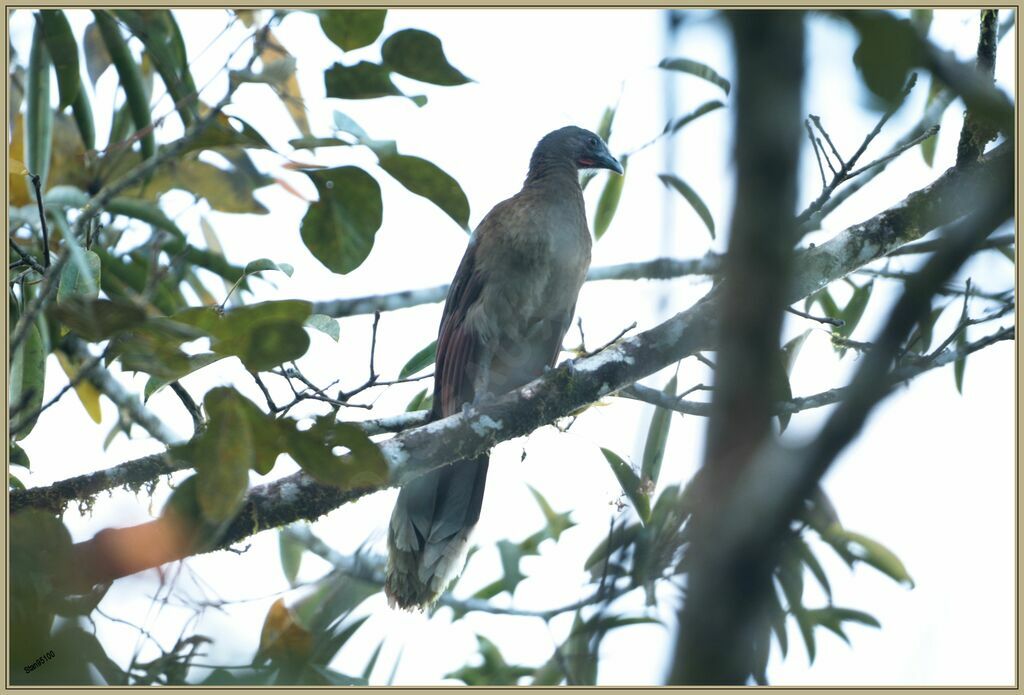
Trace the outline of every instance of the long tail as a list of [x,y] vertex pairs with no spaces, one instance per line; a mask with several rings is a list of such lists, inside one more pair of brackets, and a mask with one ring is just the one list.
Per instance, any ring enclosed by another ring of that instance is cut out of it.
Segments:
[[461,569],[468,544],[468,538],[479,517],[484,491],[489,458],[485,455],[457,462],[419,477],[402,488],[390,520],[388,535],[389,556],[385,589],[390,605],[406,609],[425,608],[435,601]]

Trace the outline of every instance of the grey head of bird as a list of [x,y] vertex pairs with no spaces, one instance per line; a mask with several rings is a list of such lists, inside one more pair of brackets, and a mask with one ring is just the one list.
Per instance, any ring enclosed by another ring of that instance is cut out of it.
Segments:
[[620,174],[624,173],[622,166],[610,153],[606,144],[597,134],[576,126],[567,126],[546,134],[538,143],[531,158],[530,169],[535,170],[541,167],[543,163],[555,160],[569,161],[578,169],[608,169]]

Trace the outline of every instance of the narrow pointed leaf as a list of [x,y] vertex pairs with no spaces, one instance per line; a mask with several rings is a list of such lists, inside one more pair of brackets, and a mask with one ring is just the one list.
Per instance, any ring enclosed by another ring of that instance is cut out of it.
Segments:
[[399,379],[404,379],[415,374],[435,362],[436,356],[437,341],[435,340],[423,348],[410,358],[400,371]]
[[80,87],[78,48],[68,20],[63,11],[43,8],[40,12],[43,30],[43,35],[57,75],[59,98],[58,110],[63,110],[74,102]]
[[113,17],[106,10],[94,10],[95,21],[118,74],[136,130],[142,133],[140,141],[141,149],[144,158],[150,158],[155,152],[155,138],[152,126],[149,99],[140,68],[136,63]]
[[436,165],[429,161],[418,157],[399,154],[395,152],[380,156],[379,161],[381,167],[411,192],[426,198],[435,204],[458,224],[463,230],[468,231],[470,209],[468,199],[457,181]]
[[595,239],[600,239],[609,227],[617,209],[620,200],[627,171],[628,156],[624,155],[620,159],[623,169],[623,175],[610,174],[599,198],[594,216],[594,231]]
[[689,185],[679,178],[670,174],[660,174],[659,179],[667,186],[672,188],[682,195],[689,205],[691,206],[701,219],[710,233],[712,239],[715,239],[715,226],[714,221],[708,208],[699,195]]
[[628,463],[612,451],[602,447],[601,450],[627,497],[632,503],[642,521],[645,525],[650,521],[651,511],[649,495],[640,478]]
[[26,100],[24,138],[24,163],[30,173],[40,177],[42,190],[46,190],[52,147],[53,111],[50,107],[50,69],[51,61],[44,39],[42,22],[37,20],[33,36],[26,78]]
[[[667,408],[655,407],[648,431],[643,454],[641,470],[641,480],[651,480],[652,487],[657,484],[663,460],[673,412]],[[676,397],[677,379],[674,375],[662,390],[667,397]]]
[[85,55],[87,72],[90,80],[93,85],[112,63],[110,55],[100,33],[99,29],[95,22],[91,22],[86,28],[83,39],[83,51]]
[[724,107],[724,103],[718,100],[714,100],[705,103],[700,106],[691,113],[679,118],[668,122],[665,127],[662,134],[674,134],[690,123],[706,114],[718,109]]
[[664,69],[687,73],[705,80],[717,86],[723,90],[726,95],[730,95],[731,83],[710,67],[704,64],[694,60],[683,58],[665,58],[659,63],[658,67]]

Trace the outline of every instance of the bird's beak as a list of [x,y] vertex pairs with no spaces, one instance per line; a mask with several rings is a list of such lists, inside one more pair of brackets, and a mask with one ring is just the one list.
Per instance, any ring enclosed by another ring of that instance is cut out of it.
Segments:
[[606,151],[594,159],[594,168],[605,168],[622,175],[624,171],[622,166],[618,160],[617,160]]

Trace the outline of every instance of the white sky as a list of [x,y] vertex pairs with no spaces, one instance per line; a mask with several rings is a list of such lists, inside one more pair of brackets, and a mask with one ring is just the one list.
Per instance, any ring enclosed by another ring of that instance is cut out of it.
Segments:
[[[930,372],[884,403],[869,420],[866,433],[840,457],[824,483],[847,527],[883,542],[899,555],[918,584],[909,591],[866,567],[852,573],[826,549],[820,549],[838,605],[867,611],[882,621],[882,630],[849,626],[852,648],[819,629],[817,660],[811,668],[794,623],[790,623],[790,655],[783,661],[774,645],[768,676],[774,684],[1011,684],[1014,678],[1014,347],[1004,342],[969,359],[963,397],[956,395],[951,367]],[[306,12],[290,14],[275,33],[296,56],[313,132],[328,136],[334,108],[353,116],[374,138],[397,139],[400,151],[432,160],[460,181],[470,201],[473,225],[497,202],[519,190],[533,144],[548,131],[569,123],[595,128],[604,108],[622,97],[610,144],[616,154],[648,141],[664,125],[663,74],[653,67],[666,54],[694,58],[733,78],[728,34],[710,12],[692,12],[674,48],[666,47],[662,13],[648,10],[402,10],[389,12],[384,33],[415,26],[439,35],[451,62],[477,82],[451,89],[395,79],[409,93],[427,93],[431,102],[421,110],[400,98],[353,102],[324,99],[322,71],[335,61],[379,58],[376,46],[343,56]],[[525,538],[543,523],[525,483],[540,489],[557,511],[572,509],[578,525],[521,567],[528,576],[514,596],[518,608],[546,608],[574,601],[585,591],[581,563],[605,533],[620,489],[598,450],[602,445],[636,461],[642,451],[650,407],[614,399],[608,407],[590,409],[566,435],[548,427],[498,447],[493,454],[483,515],[473,540],[482,547],[459,585],[463,596],[500,576],[495,541]],[[376,175],[385,194],[384,221],[369,259],[349,276],[332,275],[304,249],[297,229],[306,204],[275,185],[255,194],[273,213],[266,216],[207,214],[233,263],[268,257],[295,265],[295,276],[257,284],[261,299],[325,299],[431,286],[450,280],[467,238],[443,213],[377,171],[372,156],[353,147],[296,154],[300,162],[363,164]],[[662,189],[662,147],[650,148],[632,159],[618,215],[594,251],[593,265],[724,250],[732,196],[731,111],[723,108],[686,128],[674,139],[676,172],[703,196],[721,233],[713,245],[695,213]],[[540,665],[569,630],[570,615],[554,621],[550,632],[540,620],[471,615],[453,626],[445,609],[433,618],[390,612],[379,594],[364,605],[374,614],[332,665],[357,674],[381,637],[388,638],[371,682],[383,683],[404,646],[396,684],[435,683],[474,657],[474,629],[500,644],[507,662]],[[224,597],[256,599],[205,615],[194,631],[215,637],[208,663],[241,665],[251,659],[271,596],[287,587],[278,562],[276,533],[262,533],[244,555],[221,553],[190,559],[186,565]],[[119,438],[105,453],[100,446],[117,413],[105,399],[103,426],[94,426],[71,395],[50,410],[23,444],[34,465],[25,484],[40,485],[160,450],[154,440]],[[845,26],[818,16],[809,21],[807,111],[821,116],[842,152],[851,153],[876,120],[850,62],[856,39]],[[634,320],[644,330],[693,303],[709,284],[682,278],[672,282],[590,283],[577,305],[591,347],[602,344]],[[958,101],[945,114],[934,171],[910,151],[827,220],[816,242],[889,206],[929,182],[953,162],[962,109]],[[644,625],[611,632],[602,645],[601,684],[654,684],[663,680],[673,642],[670,629]],[[315,381],[358,385],[365,379],[371,318],[343,319],[339,345],[316,333],[301,367]],[[376,362],[383,375],[395,375],[408,358],[434,337],[442,306],[432,304],[383,315]],[[313,531],[345,553],[369,539],[379,551],[395,492],[384,492],[338,510],[314,525]],[[837,363],[824,329],[791,316],[786,337],[813,328],[792,378],[793,394],[808,395],[843,383],[857,363],[853,352]],[[215,74],[244,35],[237,28],[195,60],[225,24],[223,11],[177,12],[199,86]],[[91,515],[65,514],[75,540],[84,540],[103,527],[139,523],[158,509],[170,490],[162,482],[152,501],[122,492],[100,497]],[[281,149],[299,133],[265,86],[246,85],[232,109]],[[704,421],[675,416],[660,486],[692,475],[702,455]],[[150,572],[117,582],[100,606],[107,614],[142,623],[158,578]],[[965,60],[975,52],[976,11],[937,11],[931,36]],[[233,382],[258,403],[263,401],[236,360],[226,360],[183,380],[197,400],[210,387]],[[865,156],[875,157],[919,119],[929,82],[924,74],[916,90]],[[997,253],[984,253],[964,271],[982,289],[997,291],[1014,282],[1013,267]],[[97,618],[99,637],[116,660],[126,664],[136,644],[135,630]],[[716,88],[692,77],[675,77],[677,116],[720,94]],[[170,606],[144,620],[166,646],[172,645],[189,613]],[[871,339],[896,293],[879,283],[856,338]],[[256,163],[313,198],[316,192],[303,175],[281,169],[282,157],[255,152]],[[182,435],[191,423],[174,396],[164,390],[149,402]],[[793,443],[814,434],[829,409],[796,414],[784,439]],[[421,387],[398,386],[381,395],[371,415],[397,413]],[[1000,48],[997,77],[1005,90],[1015,83],[1012,31]],[[32,19],[23,11],[11,19],[11,42],[25,57]],[[817,167],[804,152],[801,205],[816,197],[820,186]],[[203,245],[198,219],[206,203],[187,209],[178,220],[193,244]],[[709,382],[710,375],[692,359],[682,362],[680,387]],[[112,69],[101,78],[94,104],[103,115],[117,82]],[[300,578],[314,580],[327,565],[307,554]],[[47,399],[66,383],[58,365],[50,361]],[[959,306],[944,315],[935,336],[950,331]],[[282,458],[271,477],[289,474],[296,467]],[[605,175],[586,192],[592,211]],[[806,604],[825,603],[808,580]],[[89,16],[71,11],[72,25],[80,32]],[[205,95],[209,102],[224,92],[219,78]],[[174,137],[181,129],[171,117],[162,137]],[[641,610],[641,599],[632,596],[621,609]],[[110,124],[101,116],[96,123],[101,142]],[[186,572],[178,588],[196,595]],[[660,388],[668,377],[660,374],[647,382]],[[145,377],[124,377],[140,391]],[[165,98],[155,113],[171,110]]]

